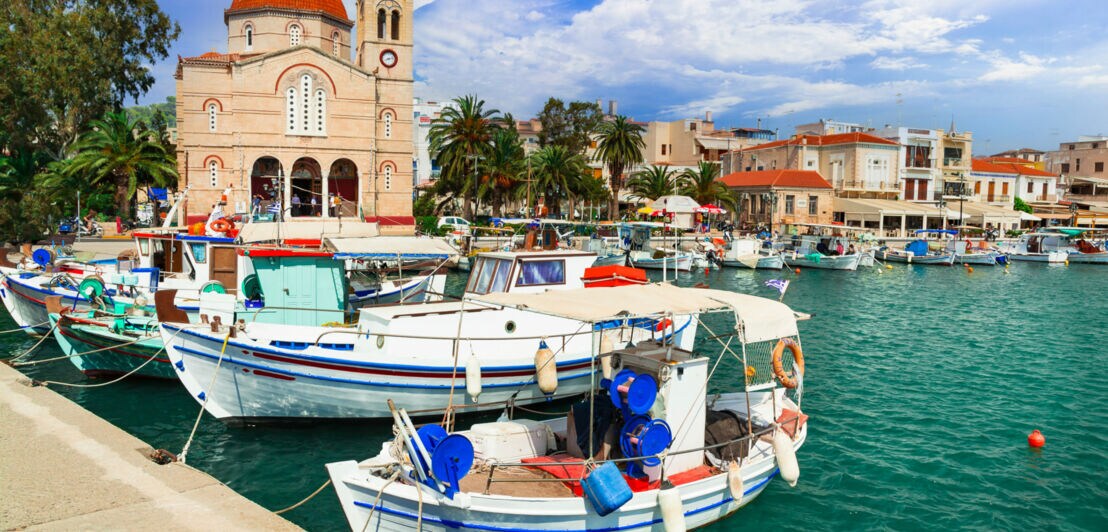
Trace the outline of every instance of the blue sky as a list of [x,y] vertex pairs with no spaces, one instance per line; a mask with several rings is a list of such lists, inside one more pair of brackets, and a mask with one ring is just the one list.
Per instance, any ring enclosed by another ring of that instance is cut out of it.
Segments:
[[[790,0],[417,0],[415,23],[416,95],[435,100],[475,92],[491,106],[523,118],[535,114],[547,98],[619,100],[619,112],[640,120],[671,120],[713,113],[717,127],[752,126],[759,117],[764,126],[791,134],[793,125],[827,118],[880,126],[887,124],[947,128],[953,118],[958,129],[974,132],[976,155],[1027,146],[1046,150],[1085,134],[1108,134],[1108,4],[1102,0],[875,0],[852,2]],[[141,102],[161,101],[173,93],[176,56],[226,50],[226,31],[221,15],[231,0],[161,0],[162,8],[181,24],[182,32],[168,60],[152,66],[159,82]],[[354,1],[345,0],[349,14],[354,12]]]

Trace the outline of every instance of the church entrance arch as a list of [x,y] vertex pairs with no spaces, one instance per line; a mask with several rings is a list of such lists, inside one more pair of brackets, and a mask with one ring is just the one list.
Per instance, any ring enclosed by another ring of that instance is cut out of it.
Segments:
[[322,184],[322,175],[320,165],[315,159],[308,157],[299,158],[294,164],[290,176],[291,191],[290,196],[291,216],[318,216],[319,212],[313,212],[311,199],[316,198],[317,205],[321,204]]
[[346,217],[357,216],[358,190],[357,168],[353,161],[344,158],[336,160],[331,166],[328,176],[328,195],[338,197],[340,206],[338,211],[331,211],[333,216],[339,216]]
[[257,159],[253,165],[250,178],[251,208],[257,214],[267,212],[269,205],[280,201],[282,192],[284,175],[282,166],[279,160],[270,156],[264,156]]

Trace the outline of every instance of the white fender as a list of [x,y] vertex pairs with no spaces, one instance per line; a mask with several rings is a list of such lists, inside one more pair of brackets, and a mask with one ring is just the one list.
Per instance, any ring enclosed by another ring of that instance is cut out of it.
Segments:
[[773,440],[773,446],[779,470],[781,476],[791,487],[795,486],[798,480],[800,472],[792,440],[789,437],[783,430],[779,429],[774,433]]
[[536,379],[540,390],[545,394],[549,395],[554,393],[558,388],[557,370],[554,358],[556,357],[544,340],[540,342],[540,347],[536,352],[535,357]]
[[731,497],[737,502],[741,502],[745,489],[739,465],[736,461],[732,460],[728,465],[727,481]]
[[670,485],[667,480],[664,487],[658,491],[658,503],[663,522],[665,532],[685,532],[687,528],[680,492],[677,487]]
[[471,397],[474,403],[478,402],[478,398],[482,391],[482,384],[481,367],[476,355],[471,355],[467,362],[465,370],[465,378],[467,394]]

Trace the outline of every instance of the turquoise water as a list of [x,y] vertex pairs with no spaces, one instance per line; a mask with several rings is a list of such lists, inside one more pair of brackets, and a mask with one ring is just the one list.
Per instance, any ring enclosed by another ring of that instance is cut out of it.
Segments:
[[[713,528],[726,531],[741,525],[777,530],[940,529],[1015,529],[1106,530],[1108,517],[1108,378],[1102,369],[1108,361],[1108,267],[1015,264],[1007,275],[999,268],[896,267],[890,271],[841,272],[805,270],[801,273],[728,270],[680,275],[682,286],[707,281],[712,287],[774,297],[763,281],[780,277],[793,280],[783,301],[814,317],[800,324],[806,359],[804,410],[811,416],[808,441],[798,454],[802,478],[794,489],[777,480],[752,504]],[[326,481],[324,463],[373,455],[390,432],[389,423],[350,422],[307,426],[228,427],[205,416],[187,460],[268,509],[279,509],[299,501]],[[134,380],[96,389],[54,388],[155,447],[180,452],[197,413],[198,405],[175,383]],[[331,488],[285,517],[310,530],[343,529],[346,523]],[[23,369],[31,376],[69,382],[86,382],[71,364],[64,362]],[[16,354],[34,343],[23,335],[0,336],[0,352]],[[716,389],[735,389],[737,369],[723,363],[713,383]],[[1037,427],[1048,439],[1042,451],[1029,450],[1025,435]],[[50,341],[37,356],[43,358],[61,354]],[[0,330],[14,326],[4,312]]]

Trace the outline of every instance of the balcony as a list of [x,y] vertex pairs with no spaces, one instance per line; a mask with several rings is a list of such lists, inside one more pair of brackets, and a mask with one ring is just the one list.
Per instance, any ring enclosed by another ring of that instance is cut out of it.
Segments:
[[956,167],[961,168],[967,167],[966,160],[961,158],[943,158],[943,166],[948,168],[952,167]]
[[991,195],[985,194],[980,194],[976,196],[979,201],[992,204],[994,203],[1005,204],[1009,205],[1013,203],[1013,196],[1010,194],[995,194]]
[[856,190],[879,191],[888,191],[899,192],[900,188],[898,184],[885,182],[875,183],[858,180],[853,180],[851,181],[843,181],[840,187],[844,190]]

